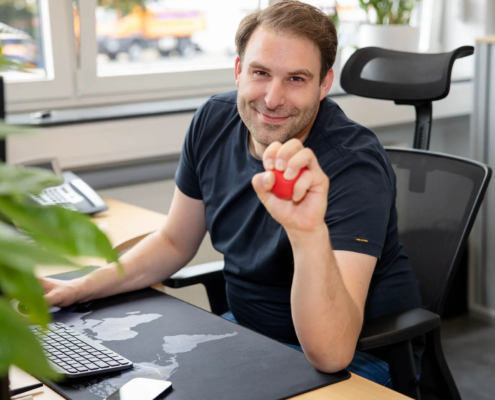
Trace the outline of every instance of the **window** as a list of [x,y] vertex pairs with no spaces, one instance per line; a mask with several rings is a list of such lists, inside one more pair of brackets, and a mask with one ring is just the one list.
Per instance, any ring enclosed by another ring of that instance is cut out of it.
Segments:
[[157,72],[175,72],[183,70],[193,70],[232,67],[235,56],[234,36],[240,21],[246,14],[260,7],[266,6],[266,2],[255,0],[234,1],[230,0],[190,0],[118,2],[111,0],[99,0],[96,10],[96,35],[98,47],[97,62],[98,76],[105,76]]
[[243,17],[254,10],[268,6],[269,0],[167,0],[149,1],[85,0],[79,2],[80,21],[87,21],[85,25],[81,24],[81,67],[83,71],[81,93],[85,95],[132,92],[162,92],[164,97],[193,93],[200,94],[235,88],[233,68],[236,53],[234,39],[238,25]]
[[46,79],[47,75],[46,71],[43,50],[43,38],[41,34],[40,17],[37,0],[21,0],[19,1],[7,1],[0,3],[0,39],[2,46],[2,54],[11,60],[23,66],[29,72],[7,71],[2,74],[6,81],[14,81]]
[[[67,45],[67,35],[60,35],[64,30],[67,19],[64,20],[64,0],[5,0],[0,2],[0,39],[2,43],[2,52],[12,61],[16,62],[25,67],[25,72],[13,71],[5,71],[1,73],[7,83],[6,96],[9,105],[21,102],[67,97],[72,95],[70,62],[66,63],[69,52]],[[55,31],[60,33],[54,36]]]
[[[234,38],[239,23],[244,16],[257,9],[265,8],[276,0],[0,0],[0,36],[4,41],[4,51],[10,57],[28,65],[28,72],[2,72],[6,80],[8,112],[83,106],[157,99],[205,96],[235,88],[234,71],[235,47]],[[338,30],[340,47],[335,66],[337,87],[339,69],[356,46],[355,36],[360,24],[366,22],[367,17],[358,0],[305,0],[331,16],[338,14]],[[422,10],[428,10],[436,0],[421,0]],[[436,19],[427,23],[434,27]]]

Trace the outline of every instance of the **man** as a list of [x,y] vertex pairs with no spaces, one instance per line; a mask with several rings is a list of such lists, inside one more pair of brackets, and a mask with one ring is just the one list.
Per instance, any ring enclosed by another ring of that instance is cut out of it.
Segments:
[[[225,255],[226,289],[233,320],[292,346],[301,346],[309,361],[320,371],[333,372],[346,368],[384,385],[391,386],[387,363],[370,354],[354,352],[363,321],[421,306],[417,285],[398,238],[395,199],[395,177],[386,153],[372,132],[348,119],[335,103],[326,98],[334,77],[332,68],[337,46],[336,31],[330,19],[314,7],[295,1],[278,3],[246,17],[240,24],[236,37],[238,56],[235,63],[235,74],[238,91],[215,96],[197,111],[187,135],[176,177],[176,189],[166,224],[121,258],[126,272],[125,279],[120,279],[113,265],[68,283],[43,279],[47,301],[62,306],[146,287],[164,280],[184,266],[195,254],[207,230],[216,249]],[[292,200],[282,200],[270,193],[274,183],[274,169],[283,171],[286,179],[294,179],[302,168],[307,168],[296,182]]]

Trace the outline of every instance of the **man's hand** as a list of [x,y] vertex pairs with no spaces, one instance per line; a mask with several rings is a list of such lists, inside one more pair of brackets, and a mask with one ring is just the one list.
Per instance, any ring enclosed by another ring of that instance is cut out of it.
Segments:
[[61,307],[66,307],[80,301],[79,294],[80,290],[81,280],[77,279],[66,281],[49,278],[39,278],[41,284],[45,292],[45,300],[51,305]]
[[[316,157],[311,149],[307,148],[297,139],[292,139],[282,145],[279,141],[269,145],[263,155],[263,164],[266,172],[255,175],[252,180],[253,186],[260,200],[264,205],[271,216],[285,228],[287,232],[294,231],[313,231],[322,225],[327,208],[327,199],[329,187],[329,179],[320,167]],[[294,192],[292,200],[283,200],[274,195],[271,191],[275,183],[274,168],[280,171],[285,171],[284,178],[288,180],[294,179],[304,167],[309,168],[299,178],[294,186]]]

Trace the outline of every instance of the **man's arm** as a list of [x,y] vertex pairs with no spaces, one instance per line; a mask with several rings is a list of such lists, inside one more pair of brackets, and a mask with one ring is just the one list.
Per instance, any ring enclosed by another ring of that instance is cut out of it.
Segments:
[[40,280],[44,287],[47,301],[51,304],[59,306],[67,306],[76,302],[81,302],[144,288],[163,281],[187,264],[195,255],[206,233],[204,201],[190,198],[184,194],[176,187],[172,203],[165,223],[162,228],[148,236],[120,258],[125,272],[125,276],[121,277],[115,265],[111,264],[104,268],[95,271],[83,277],[70,281],[62,281],[46,278]]
[[[318,369],[325,372],[333,372],[343,369],[351,362],[362,326],[365,301],[376,262],[376,257],[345,251],[333,251],[330,240],[329,232],[324,220],[328,200],[329,179],[321,169],[313,152],[303,146],[299,140],[293,139],[284,144],[272,143],[266,150],[263,156],[263,162],[267,172],[256,175],[253,179],[253,186],[262,202],[273,218],[285,228],[292,246],[294,257],[294,275],[291,294],[291,305],[293,321],[299,341],[309,361]],[[295,178],[303,167],[309,168],[300,177],[295,185],[292,201],[281,200],[271,193],[274,183],[274,173],[269,171],[275,167],[279,170],[286,171],[284,177],[289,180]]]
[[376,262],[376,258],[368,255],[345,251],[332,251],[327,225],[324,225],[314,232],[301,235],[297,233],[289,234],[294,256],[295,269],[291,293],[292,316],[298,338],[309,361],[318,369],[325,372],[334,372],[346,368],[352,360],[363,322],[364,307],[369,286]]

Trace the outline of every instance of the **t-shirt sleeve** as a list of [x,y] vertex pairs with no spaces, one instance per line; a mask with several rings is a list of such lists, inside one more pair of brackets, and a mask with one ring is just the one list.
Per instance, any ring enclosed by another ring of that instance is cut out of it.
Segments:
[[175,182],[180,191],[189,197],[200,200],[204,199],[203,198],[200,186],[199,177],[197,171],[197,149],[199,144],[201,124],[199,123],[202,107],[195,113],[195,114],[187,132],[180,158],[179,165],[175,175]]
[[333,249],[351,251],[366,254],[380,258],[384,245],[394,197],[394,190],[388,175],[383,166],[373,155],[363,152],[353,152],[345,157],[338,165],[335,171],[330,176],[329,200],[325,220],[329,229]]

